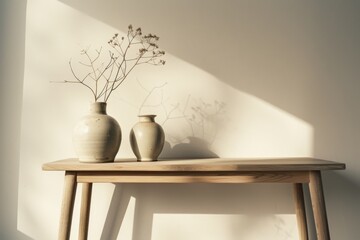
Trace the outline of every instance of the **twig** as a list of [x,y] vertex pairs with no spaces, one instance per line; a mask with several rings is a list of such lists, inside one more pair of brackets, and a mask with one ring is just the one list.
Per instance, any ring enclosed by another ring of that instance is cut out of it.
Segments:
[[[102,97],[106,103],[110,96],[126,79],[136,66],[141,64],[160,65],[164,65],[165,61],[159,58],[163,56],[166,52],[158,50],[158,46],[156,43],[160,38],[152,34],[142,35],[141,28],[134,29],[129,24],[127,36],[119,38],[116,33],[108,43],[113,50],[114,51],[109,50],[109,61],[107,65],[103,63],[97,64],[102,54],[102,47],[95,51],[96,55],[92,56],[89,51],[89,47],[81,51],[81,55],[85,55],[86,61],[81,61],[77,62],[89,70],[84,78],[79,78],[72,65],[71,60],[69,62],[70,70],[77,81],[64,81],[61,83],[79,83],[89,89],[93,95],[95,101],[98,101]],[[137,57],[129,57],[129,54],[132,54],[137,51]]]

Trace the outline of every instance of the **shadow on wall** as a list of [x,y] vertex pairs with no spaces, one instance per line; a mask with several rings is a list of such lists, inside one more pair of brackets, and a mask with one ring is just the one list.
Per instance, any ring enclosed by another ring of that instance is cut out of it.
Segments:
[[[117,239],[123,223],[130,204],[134,204],[134,212],[129,214],[134,216],[133,221],[132,240],[149,240],[154,237],[153,228],[165,229],[159,226],[162,216],[165,216],[168,222],[168,215],[173,215],[174,225],[179,224],[178,220],[186,222],[186,218],[191,221],[198,217],[229,215],[234,216],[235,223],[229,223],[230,228],[228,233],[233,237],[225,239],[238,239],[239,231],[244,230],[256,233],[266,220],[271,219],[278,231],[280,232],[278,236],[285,236],[289,234],[282,218],[277,217],[277,214],[293,214],[294,211],[292,203],[274,207],[272,201],[264,201],[271,195],[275,196],[274,201],[281,202],[284,196],[289,194],[290,189],[284,188],[281,184],[275,185],[270,188],[268,184],[244,185],[238,185],[220,184],[215,186],[207,184],[194,184],[190,185],[156,184],[138,184],[136,186],[131,184],[116,185],[106,219],[102,234],[101,239],[105,240],[113,240]],[[252,208],[254,191],[258,200],[263,198],[262,204],[258,204],[256,208]],[[227,192],[232,192],[232,198],[227,198],[221,199],[221,205],[217,196],[222,195],[227,196]],[[181,227],[179,228],[167,236],[175,236]],[[166,197],[166,201],[172,204],[163,204],[164,196]]]
[[206,101],[200,98],[196,99],[190,93],[181,103],[180,99],[173,103],[165,99],[166,94],[164,94],[167,83],[147,89],[139,80],[137,81],[141,88],[147,94],[142,98],[144,99],[138,108],[138,115],[151,114],[157,113],[158,122],[164,129],[166,136],[166,141],[162,152],[160,156],[161,159],[172,159],[211,158],[219,156],[211,150],[211,145],[213,144],[222,125],[225,121],[227,111],[226,104],[220,100]]
[[[355,224],[351,224],[359,221],[360,211],[360,207],[355,203],[360,201],[360,184],[356,182],[350,177],[346,175],[335,172],[327,172],[323,174],[323,178],[327,180],[323,182],[326,193],[326,202],[327,210],[329,221],[330,229],[337,229],[335,230],[331,230],[331,235],[333,239],[354,239],[358,238],[358,230]],[[348,164],[347,169],[352,168]]]
[[172,148],[169,142],[165,142],[164,148],[160,156],[159,160],[164,159],[179,159],[179,158],[183,159],[206,158],[212,158],[219,157],[218,155],[210,150],[208,145],[209,145],[206,141],[200,138],[192,137],[188,137],[189,141],[188,143],[181,143],[177,144],[173,147]]
[[[270,187],[266,184],[256,184],[256,186],[242,185],[219,185],[195,184],[190,186],[165,184],[153,184],[150,188],[148,185],[116,184],[115,188],[102,233],[101,240],[117,240],[123,221],[131,200],[135,210],[130,214],[134,215],[133,221],[132,240],[152,240],[153,225],[156,223],[155,218],[172,214],[175,220],[183,221],[188,213],[193,216],[228,214],[236,216],[233,223],[229,225],[235,227],[230,232],[234,238],[238,239],[239,230],[244,229],[248,232],[256,232],[266,219],[270,219],[274,224],[280,236],[289,236],[290,234],[283,219],[278,217],[277,214],[293,214],[293,205],[287,205],[274,207],[271,202],[275,201],[280,204],[285,196],[289,195],[290,189],[284,189],[283,186],[275,185]],[[354,217],[350,220],[356,220],[358,209],[352,205],[352,197],[360,198],[360,186],[356,186],[342,175],[333,172],[326,173],[325,177],[328,181],[324,185],[327,190],[328,204],[335,206],[337,211],[354,211]],[[336,228],[329,222],[333,239],[341,239],[341,236],[349,236],[345,239],[353,239],[357,237],[351,233],[351,229],[346,223],[344,216],[328,211],[329,219],[339,219],[340,223],[336,223]],[[310,236],[316,236],[310,202],[306,206],[309,232]],[[222,199],[220,205],[218,195],[226,196],[228,192],[232,192],[232,198]],[[253,205],[253,196],[255,192],[258,200],[256,208],[248,207]],[[305,187],[305,197],[309,199],[308,187]],[[163,196],[166,196],[166,201],[172,204],[163,204]],[[269,202],[269,196],[276,196]],[[350,193],[356,188],[355,194]],[[343,198],[336,197],[339,193]]]
[[0,1],[0,34],[1,38],[0,45],[0,50],[2,58],[0,60],[0,94],[1,98],[0,105],[1,116],[0,123],[0,168],[1,180],[0,185],[1,199],[0,210],[1,214],[0,223],[0,239],[9,239],[28,240],[32,239],[19,231],[17,223],[18,208],[17,204],[18,200],[19,172],[20,132],[20,123],[24,70],[24,61],[26,9],[27,1]]

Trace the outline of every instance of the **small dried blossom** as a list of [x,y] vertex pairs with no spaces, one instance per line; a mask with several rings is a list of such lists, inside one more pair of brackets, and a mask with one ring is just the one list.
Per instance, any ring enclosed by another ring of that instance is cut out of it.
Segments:
[[[95,102],[102,98],[105,103],[113,91],[117,89],[125,80],[134,67],[141,64],[164,65],[165,61],[159,58],[164,55],[165,51],[158,50],[159,46],[157,44],[159,37],[150,33],[145,35],[142,34],[142,30],[139,26],[135,31],[132,25],[128,25],[128,32],[126,37],[121,36],[119,40],[119,34],[115,33],[111,39],[107,42],[113,50],[109,50],[109,60],[107,64],[103,62],[99,63],[100,56],[102,52],[102,48],[96,51],[96,57],[91,57],[87,50],[81,50],[81,54],[87,57],[87,63],[79,62],[84,66],[89,68],[89,72],[82,79],[74,70],[71,61],[69,62],[70,68],[76,80],[77,81],[63,81],[66,83],[79,83],[85,86],[92,92]],[[129,49],[138,49],[136,56],[132,56],[130,52],[136,53],[137,52]]]

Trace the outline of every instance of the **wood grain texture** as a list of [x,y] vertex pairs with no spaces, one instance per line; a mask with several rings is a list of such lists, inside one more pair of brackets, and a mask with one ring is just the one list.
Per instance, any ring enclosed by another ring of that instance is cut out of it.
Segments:
[[76,173],[72,172],[66,172],[65,174],[64,189],[63,195],[61,215],[60,217],[59,240],[68,240],[70,236],[71,227],[73,210],[77,184],[76,181]]
[[302,182],[304,183],[309,181],[308,172],[248,172],[244,173],[240,172],[203,172],[199,173],[175,172],[125,172],[114,171],[110,172],[106,171],[98,172],[78,172],[77,182],[85,182],[104,183],[108,182],[115,183],[285,183]]
[[92,187],[92,183],[83,183],[82,186],[82,196],[81,200],[80,217],[79,231],[79,235],[78,239],[81,240],[86,240],[88,237],[88,229],[89,223],[90,209],[91,201]]
[[299,235],[299,239],[302,240],[308,240],[308,231],[306,217],[305,202],[304,200],[303,187],[301,183],[294,183],[293,186],[293,192],[295,205],[295,209],[297,220],[298,229]]
[[119,159],[111,163],[81,163],[76,159],[67,159],[44,164],[43,166],[43,170],[52,171],[240,171],[299,171],[322,170],[336,170],[345,169],[345,164],[329,161],[311,158],[271,158],[265,159],[215,158],[210,159],[197,159],[175,160],[165,160],[150,162],[138,162],[134,159]]

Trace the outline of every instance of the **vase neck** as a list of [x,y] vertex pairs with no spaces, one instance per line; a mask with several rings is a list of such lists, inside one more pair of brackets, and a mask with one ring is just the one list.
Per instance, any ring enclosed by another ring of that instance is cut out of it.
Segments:
[[155,120],[154,120],[156,116],[157,115],[139,115],[138,118],[139,116],[139,121],[142,122],[155,122]]
[[105,102],[95,102],[90,105],[90,111],[91,113],[104,114],[108,114],[106,113],[106,109],[107,103]]

